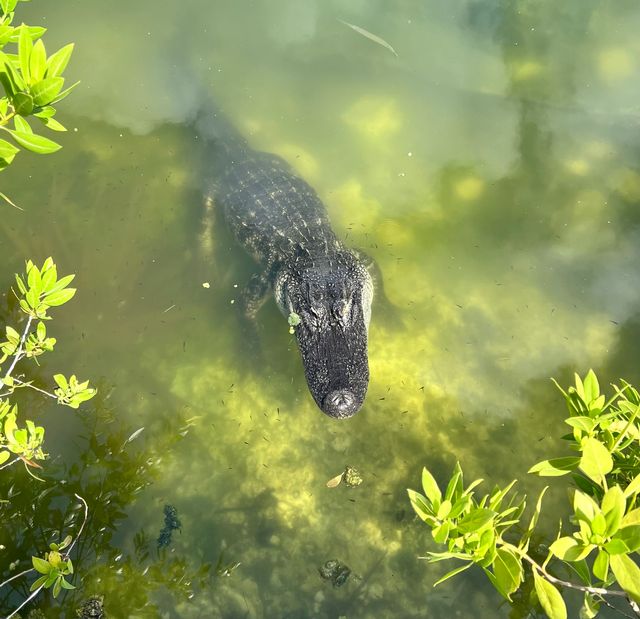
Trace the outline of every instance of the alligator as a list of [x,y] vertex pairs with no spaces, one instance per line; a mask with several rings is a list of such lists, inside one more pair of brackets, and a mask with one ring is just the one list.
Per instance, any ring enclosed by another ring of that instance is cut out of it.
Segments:
[[295,173],[280,156],[252,149],[246,140],[217,109],[201,115],[195,124],[199,135],[211,148],[207,162],[214,170],[210,199],[223,216],[238,241],[259,265],[259,271],[252,276],[242,296],[243,311],[246,317],[253,319],[271,290],[280,310],[294,331],[304,368],[308,388],[318,407],[330,417],[342,419],[351,417],[362,408],[369,381],[368,352],[368,332],[374,288],[370,260],[364,254],[348,248],[339,240],[331,226],[325,206],[311,186]]

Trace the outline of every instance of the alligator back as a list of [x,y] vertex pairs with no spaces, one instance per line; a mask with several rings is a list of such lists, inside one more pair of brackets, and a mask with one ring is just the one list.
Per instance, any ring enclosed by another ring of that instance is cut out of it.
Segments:
[[247,147],[226,151],[227,162],[221,162],[214,193],[215,203],[223,209],[225,218],[239,241],[254,258],[270,271],[301,254],[317,257],[326,256],[340,246],[331,228],[325,207],[313,189],[292,171],[288,164],[278,156],[252,150]]

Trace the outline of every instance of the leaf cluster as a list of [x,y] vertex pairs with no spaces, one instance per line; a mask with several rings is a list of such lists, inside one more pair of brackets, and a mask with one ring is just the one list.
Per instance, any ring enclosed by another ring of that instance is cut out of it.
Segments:
[[65,576],[73,574],[73,565],[70,558],[64,555],[61,551],[68,547],[72,540],[71,536],[67,536],[60,544],[50,543],[50,552],[44,554],[44,558],[32,556],[32,563],[35,570],[42,575],[31,584],[30,591],[34,591],[42,587],[47,588],[53,587],[53,597],[57,597],[62,589],[66,589],[70,590],[76,588],[65,579]]
[[[5,326],[5,340],[0,342],[0,425],[0,466],[7,462],[13,453],[28,466],[39,466],[33,461],[47,458],[42,449],[44,438],[44,427],[36,426],[31,420],[25,420],[25,427],[19,428],[18,423],[18,408],[7,399],[18,388],[31,388],[56,399],[61,404],[77,409],[81,403],[94,397],[96,390],[90,387],[87,381],[79,382],[74,374],[68,380],[63,374],[55,374],[54,380],[58,387],[53,394],[34,386],[31,381],[15,378],[12,373],[18,362],[25,358],[35,360],[44,353],[54,349],[56,339],[48,335],[45,321],[50,320],[49,310],[67,302],[75,295],[76,289],[67,287],[76,276],[70,275],[58,278],[55,262],[49,256],[39,268],[30,260],[26,262],[25,274],[16,276],[17,290],[13,291],[17,299],[20,310],[27,318],[27,323],[21,332],[9,325]],[[9,360],[11,364],[6,372],[1,365]]]
[[[534,465],[529,472],[542,476],[558,476],[571,474],[577,487],[573,493],[571,523],[577,528],[569,535],[559,534],[550,547],[546,560],[540,566],[529,554],[529,542],[537,525],[546,488],[541,492],[527,528],[517,527],[522,533],[517,541],[506,540],[503,533],[520,523],[526,500],[513,497],[502,506],[515,481],[477,500],[471,490],[483,480],[476,480],[464,491],[460,464],[456,464],[444,495],[430,472],[424,468],[422,478],[423,494],[409,490],[409,497],[416,514],[430,527],[435,541],[448,547],[446,552],[428,552],[430,562],[451,559],[462,561],[463,565],[447,573],[436,585],[476,564],[482,568],[496,589],[507,599],[520,588],[525,576],[524,563],[531,564],[536,595],[547,616],[553,619],[567,619],[567,610],[557,584],[584,591],[584,602],[580,616],[586,619],[596,616],[604,595],[626,597],[634,611],[640,601],[640,568],[633,558],[640,550],[640,424],[638,418],[640,395],[634,387],[623,381],[620,386],[614,386],[615,394],[607,401],[601,393],[596,374],[590,370],[583,380],[575,375],[575,385],[563,392],[570,416],[565,421],[573,431],[564,437],[578,455],[547,460]],[[581,579],[579,584],[564,581],[552,575],[546,567],[553,560],[567,566]],[[617,584],[622,590],[612,589]]]
[[0,83],[4,95],[0,99],[0,129],[5,132],[7,139],[0,139],[0,171],[11,164],[21,147],[39,154],[53,153],[61,148],[56,142],[35,132],[26,118],[33,117],[49,129],[55,131],[66,131],[65,127],[54,118],[57,110],[54,106],[68,95],[77,83],[65,89],[65,79],[62,75],[68,64],[73,50],[73,44],[67,45],[48,56],[42,38],[47,28],[22,24],[14,27],[13,22],[18,0],[0,0]]

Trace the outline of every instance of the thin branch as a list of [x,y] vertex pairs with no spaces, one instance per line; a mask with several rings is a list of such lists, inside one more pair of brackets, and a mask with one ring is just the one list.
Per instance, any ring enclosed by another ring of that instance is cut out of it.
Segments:
[[35,570],[33,569],[35,568],[29,568],[9,578],[1,583],[0,584],[0,588],[4,586],[14,580]]
[[10,466],[14,464],[20,460],[20,458],[15,458],[15,459],[8,462],[0,466],[0,470],[1,470]]
[[28,387],[41,393],[49,397],[57,400],[57,396],[47,391],[34,386],[31,382],[25,382],[14,377],[14,382],[22,386]]
[[16,615],[25,605],[37,596],[39,592],[43,589],[44,585],[42,585],[32,592],[30,596],[21,603],[19,607],[15,609],[12,613],[4,619],[10,619]]
[[[25,328],[21,337],[18,348],[15,354],[12,362],[6,374],[5,373],[5,378],[10,376],[19,360],[22,358],[24,350],[23,348],[32,322],[34,317],[30,315],[25,326]],[[0,377],[0,383],[5,384],[3,379]]]
[[80,528],[75,538],[69,547],[66,553],[67,556],[70,555],[71,551],[80,537],[88,518],[88,506],[84,498],[74,492],[74,496],[81,501],[84,507],[84,518]]
[[595,587],[579,585],[557,578],[548,573],[547,570],[538,565],[532,558],[515,547],[509,544],[509,548],[515,548],[522,559],[523,559],[529,563],[542,575],[551,582],[569,588],[596,595],[607,595],[627,598],[627,592]]

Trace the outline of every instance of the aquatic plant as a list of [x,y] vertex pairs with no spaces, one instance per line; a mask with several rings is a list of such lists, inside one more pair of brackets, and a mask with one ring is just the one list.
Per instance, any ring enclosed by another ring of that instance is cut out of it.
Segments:
[[[444,494],[429,469],[422,469],[423,494],[408,489],[411,503],[416,513],[431,529],[434,542],[448,546],[444,552],[428,552],[426,559],[430,562],[454,559],[464,563],[443,576],[436,585],[475,565],[480,566],[496,589],[508,600],[521,588],[526,577],[525,564],[529,566],[537,599],[550,619],[566,619],[568,610],[557,586],[582,591],[584,595],[581,618],[596,617],[602,604],[613,607],[609,599],[624,599],[635,613],[640,616],[640,568],[634,559],[640,548],[640,393],[626,381],[614,386],[615,394],[606,401],[594,372],[590,370],[584,379],[575,375],[575,386],[564,390],[558,386],[565,398],[569,414],[565,421],[573,431],[563,437],[579,455],[545,460],[532,467],[529,472],[542,476],[562,476],[571,474],[576,487],[573,492],[573,513],[570,523],[579,527],[569,535],[562,535],[563,523],[554,542],[545,550],[546,558],[540,562],[536,556],[542,548],[529,548],[540,516],[546,487],[540,493],[532,516],[526,529],[520,526],[527,498],[510,493],[516,480],[477,499],[473,490],[484,480],[476,480],[464,488],[462,467],[457,462]],[[579,583],[557,575],[561,566],[579,578]]]

